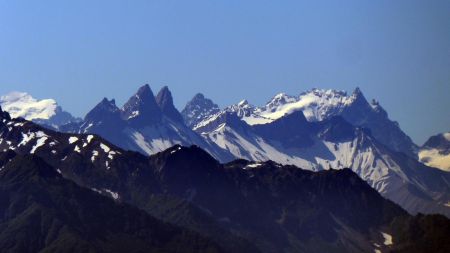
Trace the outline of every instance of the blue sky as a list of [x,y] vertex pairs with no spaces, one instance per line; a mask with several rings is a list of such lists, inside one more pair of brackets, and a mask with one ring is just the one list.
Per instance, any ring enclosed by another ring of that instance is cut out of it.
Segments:
[[26,91],[38,98],[54,98],[67,110],[78,116],[82,116],[104,97],[115,98],[120,106],[142,84],[149,83],[155,93],[164,85],[169,85],[179,110],[196,92],[201,92],[222,106],[237,102],[244,98],[257,105],[263,104],[278,92],[294,95],[314,87],[341,89],[351,92],[356,86],[360,87],[368,99],[376,98],[389,113],[419,145],[432,134],[450,130],[450,1],[246,1],[169,1],[0,1],[0,95],[13,90]]

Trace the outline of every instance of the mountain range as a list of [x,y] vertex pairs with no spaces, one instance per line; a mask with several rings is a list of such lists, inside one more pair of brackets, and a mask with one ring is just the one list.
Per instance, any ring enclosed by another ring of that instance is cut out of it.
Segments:
[[211,100],[197,93],[180,114],[173,104],[172,94],[167,87],[163,87],[155,97],[149,85],[144,85],[120,108],[115,104],[115,100],[104,98],[80,121],[58,126],[59,131],[82,134],[97,134],[123,149],[137,151],[146,155],[151,155],[165,150],[177,144],[184,146],[196,145],[205,150],[217,160],[224,163],[239,159],[245,159],[257,162],[273,161],[285,165],[292,165],[312,171],[349,168],[385,197],[400,205],[411,213],[440,213],[450,217],[450,174],[429,161],[436,161],[424,156],[425,152],[444,155],[445,151],[418,146],[402,131],[397,123],[389,119],[388,115],[377,101],[368,102],[359,88],[349,94],[342,91],[313,89],[296,97],[281,93],[275,96],[265,106],[259,107],[252,106],[246,101],[221,109]]
[[[58,132],[20,118],[12,118],[0,109],[0,208],[0,241],[4,250],[8,252],[64,251],[71,252],[318,252],[447,252],[450,248],[447,238],[450,231],[450,221],[442,215],[411,215],[398,205],[384,198],[351,169],[304,170],[293,165],[285,165],[272,161],[259,162],[240,159],[223,164],[197,145],[187,147],[176,145],[150,156],[120,148],[98,135]],[[323,138],[333,138],[333,128],[326,128]],[[263,136],[266,129],[257,129]],[[240,118],[229,116],[233,120]]]
[[144,85],[120,108],[117,107],[114,99],[109,100],[105,98],[92,109],[85,117],[82,121],[68,124],[60,126],[60,130],[64,132],[81,133],[90,133],[99,134],[113,143],[125,149],[138,151],[144,154],[153,154],[164,150],[176,144],[187,146],[194,144],[200,146],[215,156],[220,157],[225,155],[221,154],[222,151],[209,144],[199,135],[185,125],[182,116],[174,106],[171,93],[167,87],[163,87],[155,97],[149,85]]

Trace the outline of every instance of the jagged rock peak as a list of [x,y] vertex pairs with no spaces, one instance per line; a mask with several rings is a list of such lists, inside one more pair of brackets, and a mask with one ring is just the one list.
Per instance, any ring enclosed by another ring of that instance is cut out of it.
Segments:
[[156,103],[154,95],[149,85],[145,84],[146,85],[141,86],[135,94],[131,97],[130,98],[124,106],[123,109],[125,111],[129,108],[143,106],[141,105],[149,106],[156,105]]
[[116,106],[115,99],[108,100],[105,96],[105,98],[103,98],[99,104],[97,104],[96,108],[102,108],[104,110],[112,111],[116,111],[120,109]]
[[161,88],[156,97],[156,102],[161,108],[166,107],[172,105],[173,107],[173,98],[171,93],[168,87],[166,86],[165,86]]
[[367,102],[367,101],[363,93],[359,87],[356,87],[353,91],[351,97],[355,100],[359,100],[357,99],[363,100]]
[[182,123],[183,123],[183,119],[181,115],[175,107],[173,103],[173,98],[171,93],[168,87],[164,85],[158,93],[156,97],[156,102],[160,108],[163,113],[164,114],[169,118],[177,122]]
[[193,127],[203,120],[219,112],[220,110],[219,106],[210,99],[206,98],[202,93],[197,93],[186,105],[184,109],[183,109],[181,113],[183,118],[185,122],[189,127]]
[[86,121],[95,122],[100,121],[106,117],[110,117],[106,115],[115,115],[120,118],[120,111],[118,107],[116,106],[115,101],[114,99],[109,100],[105,97],[90,111],[87,113],[84,120]]
[[154,97],[153,93],[149,85],[150,84],[146,84],[140,87],[135,95],[139,96],[140,98],[147,97]]
[[136,126],[144,126],[159,121],[161,118],[161,111],[156,101],[153,93],[149,85],[145,84],[139,88],[137,92],[126,102],[122,109],[122,114],[124,119],[132,121],[138,125]]
[[190,101],[201,100],[205,99],[205,97],[202,93],[198,93],[193,97],[194,98]]
[[358,87],[356,87],[352,93],[352,95],[359,96],[357,95],[362,95],[362,92],[360,88]]

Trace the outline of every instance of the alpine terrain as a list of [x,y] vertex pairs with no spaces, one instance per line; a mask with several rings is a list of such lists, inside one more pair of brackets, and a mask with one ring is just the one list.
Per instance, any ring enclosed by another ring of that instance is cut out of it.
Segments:
[[38,100],[34,98],[29,94],[22,92],[12,92],[0,97],[0,106],[14,118],[21,117],[25,119],[30,120],[39,124],[44,125],[50,128],[57,129],[61,126],[69,123],[79,121],[79,119],[74,117],[69,113],[65,111],[52,99],[48,99]]
[[[0,110],[0,173],[1,201],[0,238],[6,251],[33,252],[37,251],[104,252],[112,251],[161,252],[426,252],[448,252],[450,245],[447,239],[450,229],[450,221],[442,215],[410,215],[398,205],[384,198],[350,169],[312,171],[271,161],[259,162],[239,159],[223,164],[198,146],[185,147],[177,145],[150,156],[121,149],[98,135],[55,132],[20,118],[11,118],[9,114]],[[261,136],[265,130],[259,129]]]
[[420,149],[419,153],[419,157],[420,161],[429,166],[441,169],[445,171],[450,171],[450,132],[447,132],[430,137],[424,144]]

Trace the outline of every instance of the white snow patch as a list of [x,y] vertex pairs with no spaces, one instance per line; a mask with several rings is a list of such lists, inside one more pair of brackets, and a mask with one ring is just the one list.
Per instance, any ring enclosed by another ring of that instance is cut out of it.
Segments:
[[79,147],[78,146],[77,144],[74,149],[74,151],[80,153],[81,151]]
[[97,155],[98,157],[98,151],[94,150],[93,149],[92,154],[91,161],[94,162],[96,158]]
[[34,154],[34,153],[37,149],[45,144],[45,141],[49,138],[46,136],[42,136],[44,137],[40,137],[37,141],[35,145],[33,147],[30,152],[30,154]]
[[[172,136],[168,136],[168,129],[163,128],[156,126],[158,127],[146,127],[140,130],[139,132],[132,129],[126,129],[126,133],[130,135],[135,144],[144,152],[150,155],[155,153],[163,151],[177,144],[181,144],[181,140]],[[172,130],[177,130],[175,129],[169,129]]]
[[90,123],[85,129],[84,127],[83,133],[86,133],[90,127],[91,128],[93,125],[93,123]]
[[49,137],[42,131],[37,131],[36,133],[36,137],[40,138],[41,137]]
[[100,146],[106,154],[107,153],[110,151],[110,148],[106,145],[102,143],[100,143]]
[[[347,95],[347,92],[335,90],[311,89],[313,90],[301,94],[300,96],[296,97],[289,96],[283,93],[278,94],[264,106],[260,107],[254,107],[250,105],[244,100],[237,104],[228,107],[224,110],[227,111],[236,112],[240,118],[250,125],[266,124],[271,122],[295,111],[302,111],[308,121],[320,121],[340,113],[344,108],[352,104],[355,99],[353,95]],[[218,113],[197,124],[194,128],[194,130],[203,126],[207,125],[210,121],[214,121],[221,113]]]
[[129,117],[127,118],[130,119],[136,117],[139,115],[139,111],[133,111]]
[[173,150],[169,153],[172,154],[182,149],[180,148],[182,147],[179,147],[175,150]]
[[25,145],[31,140],[34,138],[35,138],[35,133],[32,132],[31,134],[30,132],[26,134],[22,133],[22,140],[18,145],[18,147],[24,145]]
[[392,235],[382,232],[381,233],[384,239],[384,245],[388,246],[393,245]]
[[92,135],[88,135],[86,139],[88,144],[89,142],[90,144],[91,140],[95,137]]
[[119,199],[119,194],[116,192],[114,192],[108,189],[104,189],[104,191],[110,194],[112,198],[116,200]]
[[78,139],[78,138],[74,136],[70,137],[68,141],[69,141],[69,144],[71,144],[79,140]]
[[259,167],[263,165],[262,163],[254,163],[246,165],[243,169],[255,168]]
[[421,149],[418,154],[419,158],[419,162],[420,161],[428,166],[440,169],[446,171],[450,171],[450,154],[444,155],[446,154],[441,153],[438,149]]
[[100,194],[103,193],[101,191],[95,188],[91,188],[91,190],[96,192]]
[[117,153],[114,151],[110,151],[108,154],[108,158],[112,160],[113,158],[114,160],[114,155]]

